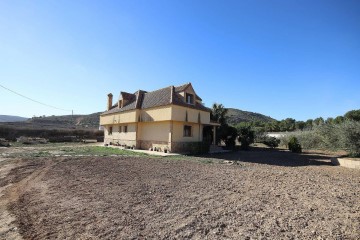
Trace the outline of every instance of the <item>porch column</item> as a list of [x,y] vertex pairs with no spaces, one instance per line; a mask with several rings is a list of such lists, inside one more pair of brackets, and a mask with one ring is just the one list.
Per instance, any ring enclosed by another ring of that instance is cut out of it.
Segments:
[[213,143],[211,144],[216,145],[216,126],[213,126]]

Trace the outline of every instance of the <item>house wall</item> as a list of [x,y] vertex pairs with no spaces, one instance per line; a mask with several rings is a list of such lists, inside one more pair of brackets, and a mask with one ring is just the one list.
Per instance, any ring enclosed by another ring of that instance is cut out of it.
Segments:
[[[188,123],[182,122],[173,122],[172,142],[197,142],[202,141],[202,127],[199,127],[199,124]],[[185,137],[184,134],[184,126],[187,125],[192,126],[192,136],[190,137]]]
[[100,125],[107,125],[123,123],[127,123],[136,122],[139,112],[139,110],[133,110],[131,111],[124,112],[120,113],[116,113],[107,115],[100,116]]
[[[122,132],[119,132],[119,127],[120,125],[106,125],[104,129],[104,143],[107,144],[117,144],[131,146],[135,146],[137,145],[136,140],[136,132],[137,128],[136,123],[130,123],[128,124],[121,124],[122,128]],[[113,134],[109,135],[109,130],[111,126],[112,126],[112,133]],[[124,130],[124,126],[127,126],[127,131],[125,134]]]
[[167,106],[159,107],[155,108],[142,110],[140,114],[140,121],[143,122],[147,122],[162,121],[171,120],[172,108],[171,104]]
[[210,113],[205,111],[198,110],[175,105],[171,105],[167,106],[150,109],[142,110],[135,110],[131,111],[100,116],[100,126],[124,123],[133,123],[138,121],[143,122],[166,121],[170,120],[177,121],[186,121],[186,112],[187,114],[187,122],[198,123],[200,113],[200,120],[202,124],[208,124],[210,121]]
[[162,150],[165,148],[169,149],[169,144],[171,136],[170,130],[171,122],[169,121],[163,121],[161,122],[143,122],[139,123],[138,128],[138,134],[139,148],[144,149],[155,148],[161,148]]
[[145,141],[151,140],[160,141],[164,141],[168,142],[169,140],[170,126],[170,121],[165,121],[167,122],[157,122],[139,123],[139,128],[138,136],[139,140],[147,140]]
[[[201,142],[202,140],[203,129],[204,125],[200,124],[184,122],[173,122],[173,129],[172,142],[170,143],[171,147],[170,148],[172,152],[189,152],[193,145],[192,143],[195,142]],[[191,137],[185,137],[184,134],[184,125],[188,125],[192,126],[192,133]]]
[[204,124],[208,124],[210,121],[210,113],[208,112],[198,110],[175,105],[173,106],[172,107],[172,117],[171,119],[175,121],[186,121],[186,111],[187,113],[187,122],[194,123],[198,123],[199,119],[199,113],[200,115],[200,123]]

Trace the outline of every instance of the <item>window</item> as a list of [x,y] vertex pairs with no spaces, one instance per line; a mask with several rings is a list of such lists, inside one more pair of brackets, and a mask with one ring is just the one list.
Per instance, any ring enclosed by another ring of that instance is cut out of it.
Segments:
[[124,126],[124,132],[127,133],[128,129],[128,127],[126,126]]
[[119,133],[123,132],[122,131],[122,126],[119,126]]
[[191,132],[192,134],[192,126],[185,125],[184,128],[184,137],[191,137],[192,136]]
[[110,126],[108,134],[111,135],[112,135],[112,132],[113,128],[111,127]]
[[194,95],[192,94],[186,93],[186,102],[189,104],[194,104]]

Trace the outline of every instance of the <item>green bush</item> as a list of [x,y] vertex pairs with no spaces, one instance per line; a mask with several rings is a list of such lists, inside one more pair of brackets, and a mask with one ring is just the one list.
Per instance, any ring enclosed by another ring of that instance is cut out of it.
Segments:
[[235,146],[235,142],[237,135],[237,129],[233,127],[226,124],[222,124],[217,130],[217,136],[218,140],[217,142],[223,141],[228,149],[233,149]]
[[250,144],[254,143],[255,135],[254,131],[252,130],[250,126],[244,126],[239,128],[238,129],[238,139],[241,145],[240,147],[245,150],[249,149]]
[[262,143],[268,146],[268,147],[275,148],[279,146],[280,140],[274,137],[265,136],[263,140],[262,139]]
[[323,139],[319,132],[315,131],[301,131],[303,132],[298,132],[293,135],[294,137],[295,135],[303,149],[323,149]]
[[333,151],[338,150],[344,150],[348,151],[351,156],[360,156],[360,122],[358,121],[346,120],[342,122],[335,124],[336,123],[324,124],[319,126],[315,126],[311,131],[305,131],[295,132],[292,134],[281,138],[281,145],[286,146],[290,143],[291,138],[295,137],[302,148],[309,149],[320,149]]
[[302,151],[302,149],[300,143],[299,143],[297,138],[294,136],[292,136],[289,141],[288,146],[289,150],[295,153],[301,153]]
[[340,141],[344,149],[348,150],[351,156],[356,157],[360,157],[360,122],[358,121],[345,121],[344,123],[340,125],[341,129],[337,132],[340,132]]

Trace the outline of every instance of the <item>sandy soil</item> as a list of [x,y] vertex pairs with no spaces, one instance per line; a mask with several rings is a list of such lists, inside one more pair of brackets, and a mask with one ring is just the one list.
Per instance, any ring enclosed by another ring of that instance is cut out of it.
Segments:
[[[5,239],[9,236],[14,239],[105,239],[360,239],[360,170],[331,166],[329,156],[312,153],[299,155],[281,151],[268,150],[263,152],[259,149],[254,151],[223,154],[198,158],[93,157],[39,158],[5,161],[0,164],[3,171],[0,180],[0,187],[6,187],[5,195],[1,197],[3,207],[5,202],[8,212],[13,219],[10,223],[14,227],[0,233],[0,237]],[[227,162],[237,160],[233,163]]]

